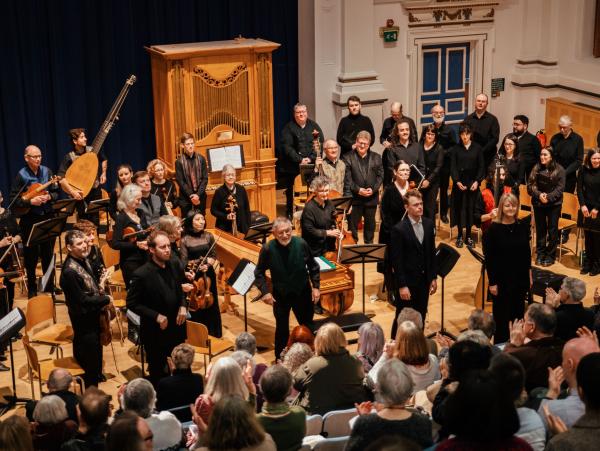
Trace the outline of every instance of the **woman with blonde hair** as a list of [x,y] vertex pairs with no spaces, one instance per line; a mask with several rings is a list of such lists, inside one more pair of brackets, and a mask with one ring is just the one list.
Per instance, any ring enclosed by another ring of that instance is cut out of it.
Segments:
[[528,224],[518,221],[519,200],[511,193],[506,193],[501,196],[498,204],[497,215],[487,232],[483,236],[483,250],[489,282],[489,289],[493,299],[493,314],[496,324],[496,331],[493,339],[496,344],[506,342],[509,338],[509,322],[516,318],[524,318],[525,304],[532,281],[531,265],[530,228]]
[[315,339],[315,355],[299,368],[294,375],[294,388],[301,393],[295,402],[311,414],[323,414],[329,411],[350,408],[357,402],[361,402],[367,399],[367,394],[363,385],[364,372],[361,362],[346,350],[347,343],[344,333],[340,327],[334,323],[325,323],[317,332]]
[[175,184],[170,180],[166,178],[166,171],[165,164],[160,159],[154,159],[149,162],[147,166],[147,171],[150,177],[151,183],[151,193],[160,197],[168,209],[176,207],[177,190]]

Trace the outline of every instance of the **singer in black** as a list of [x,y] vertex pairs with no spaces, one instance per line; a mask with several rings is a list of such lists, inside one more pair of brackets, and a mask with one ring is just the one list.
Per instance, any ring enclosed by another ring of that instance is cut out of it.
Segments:
[[439,176],[443,165],[445,152],[438,142],[438,129],[432,124],[428,124],[424,129],[419,142],[420,151],[424,156],[425,165],[426,169],[423,175],[425,177],[421,183],[420,190],[423,195],[424,211],[424,216],[433,220],[435,217],[436,204],[439,187]]
[[[320,270],[306,242],[300,237],[292,236],[292,223],[286,218],[280,217],[273,220],[273,234],[275,238],[262,246],[255,272],[256,284],[262,295],[261,300],[267,304],[272,305],[276,323],[275,334],[275,355],[277,359],[286,345],[289,335],[289,319],[290,309],[294,312],[298,324],[312,328],[313,314],[313,304],[320,299]],[[273,289],[271,294],[268,288],[265,273],[270,270],[272,285]]]
[[347,101],[348,115],[341,119],[337,129],[336,140],[339,144],[341,148],[341,156],[343,157],[355,148],[356,136],[360,131],[365,130],[371,134],[371,144],[373,146],[375,134],[372,122],[368,116],[364,116],[361,112],[361,102],[359,97],[353,95],[349,97]]
[[519,157],[524,167],[525,175],[525,181],[528,179],[531,171],[535,165],[539,160],[541,149],[540,141],[533,134],[528,131],[529,119],[526,115],[516,115],[513,119],[513,133],[516,137]]
[[130,288],[127,294],[127,307],[140,316],[140,337],[146,351],[149,369],[150,380],[156,385],[161,378],[168,375],[167,357],[171,354],[173,348],[184,341],[186,336],[185,322],[187,314],[186,299],[181,286],[181,277],[177,265],[173,265],[171,261],[171,245],[168,235],[161,231],[155,231],[148,237],[148,247],[152,259],[134,272]]
[[122,190],[128,184],[132,183],[133,171],[132,167],[128,164],[120,164],[117,168],[117,181],[114,189],[110,192],[109,197],[109,214],[111,218],[115,221],[118,213],[117,203]]
[[174,182],[166,177],[166,171],[164,163],[158,159],[154,159],[147,164],[147,171],[150,177],[151,185],[151,193],[160,197],[167,210],[177,207],[177,189]]
[[73,230],[66,233],[65,242],[69,254],[63,265],[61,274],[60,283],[65,295],[65,299],[74,333],[73,342],[73,355],[85,372],[83,377],[86,387],[98,385],[100,376],[102,372],[102,345],[100,341],[100,316],[102,309],[110,303],[110,297],[102,293],[90,265],[86,258],[88,253],[88,243],[85,234],[78,230]]
[[[384,151],[383,163],[385,168],[384,177],[384,186],[387,186],[393,182],[393,169],[396,162],[401,160],[410,165],[414,165],[423,175],[426,170],[423,151],[419,146],[418,142],[411,140],[411,136],[410,123],[404,119],[400,119],[393,130],[391,139],[392,145]],[[419,174],[415,171],[411,176],[410,180],[413,181],[416,186],[420,180]]]
[[583,228],[585,241],[586,257],[580,273],[583,274],[589,273],[590,276],[594,276],[600,273],[600,219],[599,215],[600,207],[600,149],[598,148],[589,149],[584,160],[584,165],[579,169],[577,184],[577,193],[580,205],[579,226]]
[[498,153],[499,153],[500,161],[506,168],[506,175],[504,183],[504,186],[509,186],[513,194],[518,198],[519,196],[519,186],[525,182],[525,166],[520,154],[517,143],[519,142],[515,134],[509,134],[504,137]]
[[[215,227],[229,233],[233,233],[233,220],[235,222],[238,233],[246,234],[250,226],[251,219],[250,214],[250,208],[248,196],[244,187],[236,182],[236,172],[234,167],[227,163],[222,169],[222,173],[224,181],[223,185],[216,189],[211,204],[211,213],[216,219]],[[229,211],[228,205],[232,205],[235,211]]]
[[208,182],[208,175],[206,159],[194,150],[194,138],[192,134],[188,133],[183,133],[180,139],[181,156],[175,161],[176,179],[179,189],[179,195],[178,204],[181,209],[182,217],[186,217],[189,211],[193,209],[199,211],[204,215],[206,204],[206,189]]

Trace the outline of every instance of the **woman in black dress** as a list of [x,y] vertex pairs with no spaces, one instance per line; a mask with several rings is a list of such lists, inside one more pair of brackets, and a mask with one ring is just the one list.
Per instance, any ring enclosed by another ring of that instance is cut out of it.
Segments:
[[[224,181],[223,185],[216,190],[213,197],[211,205],[211,213],[216,219],[215,227],[229,233],[233,232],[233,221],[235,220],[238,233],[246,234],[250,226],[250,209],[248,197],[245,188],[241,185],[236,183],[236,175],[235,168],[231,165],[227,164],[222,169]],[[237,205],[235,212],[231,212],[228,208],[228,199],[233,199]]]
[[119,265],[122,273],[126,288],[128,289],[134,271],[141,266],[147,261],[147,254],[148,248],[146,238],[146,234],[142,233],[128,237],[125,237],[126,228],[130,228],[136,232],[140,232],[148,228],[143,216],[137,210],[141,202],[142,196],[141,188],[135,184],[128,184],[123,189],[120,195],[117,203],[119,210],[114,228],[113,239],[111,243],[112,248],[120,251]]
[[[394,127],[391,137],[391,141],[392,145],[383,153],[384,177],[384,187],[386,187],[394,182],[394,170],[395,164],[399,161],[403,161],[409,165],[414,165],[424,174],[425,168],[424,156],[417,142],[411,141],[410,124],[406,121],[401,119]],[[412,175],[411,180],[418,182],[419,178],[416,173]]]
[[510,193],[505,193],[500,197],[496,217],[483,237],[483,249],[489,281],[489,290],[493,297],[493,314],[496,324],[496,330],[494,338],[495,343],[502,343],[509,340],[509,322],[524,317],[525,304],[532,281],[530,241],[530,228],[528,224],[518,221],[519,202],[517,197]]
[[577,186],[577,193],[580,206],[579,224],[584,230],[586,257],[581,270],[581,274],[588,274],[594,276],[600,273],[600,219],[599,215],[600,207],[600,148],[588,149],[584,162],[578,173]]
[[472,246],[471,229],[474,222],[474,209],[478,195],[479,185],[484,176],[484,164],[483,153],[480,145],[472,141],[473,131],[469,124],[462,123],[459,129],[460,143],[451,150],[451,174],[453,182],[452,195],[452,211],[453,223],[458,227],[458,233],[456,241],[456,247],[463,248],[463,225],[464,227],[467,246]]
[[519,195],[519,185],[525,182],[525,167],[520,158],[517,145],[518,141],[517,137],[512,134],[507,134],[503,140],[499,152],[504,158],[504,163],[506,170],[506,177],[504,182],[504,186],[510,186],[512,192],[517,198]]
[[199,267],[195,277],[197,281],[205,273],[211,284],[210,290],[213,298],[213,302],[211,306],[205,309],[200,309],[190,312],[193,321],[202,323],[207,327],[210,335],[219,338],[222,336],[222,325],[218,297],[216,274],[213,266],[216,259],[216,249],[212,247],[215,240],[214,236],[205,230],[206,221],[203,215],[198,212],[190,212],[185,223],[184,235],[181,240],[180,249],[181,260],[186,264],[191,261],[207,257],[203,265]]
[[151,180],[151,193],[160,197],[168,211],[172,214],[172,209],[176,207],[177,191],[174,183],[170,180],[165,178],[165,167],[163,162],[158,159],[153,159],[147,166],[147,171]]
[[565,186],[565,171],[559,164],[554,161],[552,147],[547,147],[541,151],[539,163],[534,166],[530,175],[527,188],[532,200],[536,233],[536,246],[537,252],[536,265],[549,266],[554,263],[559,239],[558,225],[563,199],[563,194]]
[[117,169],[117,182],[115,188],[111,192],[109,196],[109,214],[115,222],[118,212],[117,203],[122,190],[126,185],[130,184],[133,175],[133,171],[132,167],[128,164],[120,164]]
[[419,142],[420,151],[424,156],[426,169],[425,174],[425,178],[422,183],[420,190],[423,196],[424,216],[433,220],[435,218],[436,202],[439,189],[439,175],[443,164],[445,152],[438,142],[438,131],[434,124],[428,124],[424,129]]

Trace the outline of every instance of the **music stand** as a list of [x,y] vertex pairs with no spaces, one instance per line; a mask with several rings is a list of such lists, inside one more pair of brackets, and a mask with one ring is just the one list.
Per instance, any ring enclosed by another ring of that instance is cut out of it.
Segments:
[[386,245],[384,244],[366,244],[362,245],[357,245],[343,246],[341,254],[340,263],[347,264],[362,263],[362,313],[365,314],[365,288],[366,284],[365,275],[365,264],[373,262],[383,262],[384,260]]
[[486,269],[485,258],[482,254],[475,250],[473,246],[467,246],[467,248],[470,253],[477,261],[481,263],[481,277],[482,283],[481,290],[482,304],[481,309],[484,310],[485,306],[485,300],[486,302],[485,295],[486,295],[485,288],[485,275]]
[[[227,282],[237,293],[243,295],[244,301],[244,330],[247,331],[247,293],[252,286],[255,280],[254,272],[256,265],[247,259],[242,258],[228,279]],[[255,299],[257,300],[261,298],[260,297]]]
[[[128,322],[128,333],[127,337],[134,345],[138,347],[140,354],[141,371],[142,377],[145,377],[144,365],[145,363],[144,346],[141,342],[141,319],[139,315],[128,309],[126,315]],[[135,340],[131,339],[134,338],[129,334],[134,331],[136,334]]]
[[22,310],[18,308],[14,308],[0,320],[0,342],[4,342],[8,341],[9,345],[11,368],[12,386],[13,394],[8,396],[4,396],[6,403],[0,403],[0,416],[5,414],[6,412],[15,407],[17,403],[25,403],[32,400],[25,398],[20,398],[17,396],[16,385],[15,366],[12,342],[12,338],[16,336],[21,329],[25,326],[26,322],[25,316]]
[[[60,237],[66,226],[67,215],[61,213],[60,215],[34,224],[26,241],[25,246],[29,247],[31,246],[35,246]],[[54,297],[54,291],[53,293],[53,299]]]
[[310,183],[313,178],[317,175],[314,170],[316,164],[312,163],[307,164],[300,164],[300,173],[302,182],[308,187],[306,193],[308,197],[310,188]]
[[74,213],[78,200],[69,198],[67,199],[61,199],[54,202],[52,206],[53,210],[58,213],[65,214],[65,213],[69,216]]
[[271,222],[269,223],[263,223],[254,225],[249,228],[244,238],[244,240],[251,242],[257,242],[264,243],[267,237],[272,233],[272,229],[273,223]]
[[460,254],[452,247],[445,243],[440,243],[436,249],[436,254],[435,254],[438,270],[438,276],[440,276],[442,280],[441,297],[441,327],[439,333],[455,340],[456,338],[446,330],[444,326],[445,294],[445,278],[451,271],[460,257]]
[[351,207],[352,199],[354,199],[350,196],[346,196],[348,197],[342,197],[331,199],[329,199],[332,204],[336,209],[336,210],[341,211],[341,212],[346,211]]

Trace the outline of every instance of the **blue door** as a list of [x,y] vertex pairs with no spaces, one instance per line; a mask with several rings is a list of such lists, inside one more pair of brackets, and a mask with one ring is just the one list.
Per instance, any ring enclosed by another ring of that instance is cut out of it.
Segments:
[[445,122],[449,124],[458,124],[466,117],[468,109],[468,83],[470,67],[470,43],[457,43],[453,44],[422,46],[422,66],[421,91],[419,108],[421,126],[434,122],[430,110],[437,103],[444,107],[446,114]]

